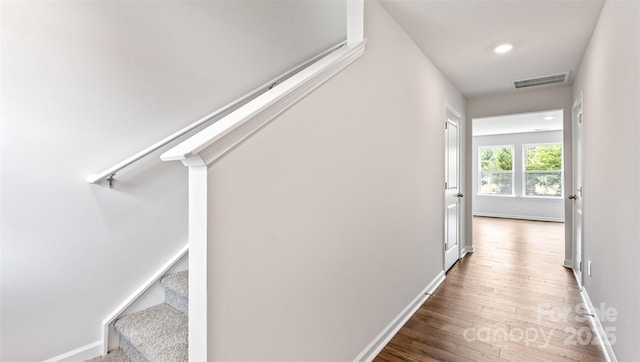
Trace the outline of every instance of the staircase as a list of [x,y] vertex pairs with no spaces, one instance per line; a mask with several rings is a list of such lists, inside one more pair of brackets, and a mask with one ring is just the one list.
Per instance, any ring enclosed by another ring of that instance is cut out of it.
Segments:
[[123,316],[115,322],[115,328],[119,335],[119,348],[110,352],[105,356],[94,358],[86,362],[167,362],[188,361],[188,271],[170,274],[163,277],[160,282],[165,291],[165,302],[135,313]]

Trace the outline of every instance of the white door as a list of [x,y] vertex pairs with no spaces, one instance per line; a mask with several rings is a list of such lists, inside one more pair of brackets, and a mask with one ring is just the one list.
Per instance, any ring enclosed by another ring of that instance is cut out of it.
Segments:
[[459,190],[460,186],[460,117],[447,108],[445,123],[445,185],[444,246],[444,263],[445,271],[449,270],[460,257],[460,206],[462,195]]
[[567,197],[573,201],[573,228],[572,232],[573,256],[573,268],[580,287],[583,285],[583,255],[582,251],[583,233],[583,172],[582,168],[583,164],[583,124],[582,101],[582,96],[579,97],[574,106],[572,114],[572,140],[573,146],[572,150],[573,154],[573,181],[572,194]]

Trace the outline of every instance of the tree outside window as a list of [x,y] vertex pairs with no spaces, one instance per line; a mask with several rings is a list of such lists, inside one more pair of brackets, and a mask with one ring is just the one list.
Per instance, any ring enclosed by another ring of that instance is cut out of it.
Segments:
[[493,146],[491,147],[483,147],[479,148],[480,158],[480,176],[479,195],[513,195],[513,146]]
[[548,144],[544,145],[523,145],[524,163],[524,180],[525,196],[562,197],[562,146],[558,144]]

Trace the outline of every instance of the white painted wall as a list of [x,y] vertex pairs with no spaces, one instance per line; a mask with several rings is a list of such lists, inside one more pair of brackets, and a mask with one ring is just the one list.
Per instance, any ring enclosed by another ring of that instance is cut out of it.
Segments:
[[1,20],[2,81],[1,260],[0,361],[31,361],[47,359],[100,339],[100,321],[186,243],[187,185],[184,168],[176,163],[159,163],[157,154],[130,170],[121,173],[114,189],[84,183],[85,177],[127,157],[345,38],[345,2],[3,2]]
[[464,99],[375,1],[365,3],[365,33],[368,50],[362,58],[292,108],[212,167],[208,173],[209,261],[208,349],[210,361],[292,361],[347,361],[356,357],[443,269],[443,122],[445,101],[464,112]]
[[[472,163],[472,176],[473,214],[477,215],[549,221],[564,221],[564,198],[557,199],[524,196],[522,187],[523,173],[523,165],[522,161],[523,145],[529,144],[552,143],[563,143],[563,131],[548,131],[546,132],[534,132],[479,136],[473,136]],[[479,195],[478,181],[479,177],[479,160],[478,147],[489,146],[501,146],[510,145],[514,147],[514,196],[501,196]]]
[[638,187],[640,183],[639,143],[640,135],[640,14],[640,2],[607,1],[581,65],[574,86],[574,98],[583,92],[584,140],[584,262],[592,261],[592,276],[585,275],[585,287],[596,309],[603,303],[607,307],[615,308],[618,313],[617,321],[602,321],[604,327],[613,328],[616,339],[613,349],[619,361],[637,360],[640,355],[640,334],[638,330],[640,323],[640,273],[638,258],[640,251],[640,191]]
[[[563,161],[565,166],[564,185],[565,190],[570,189],[572,184],[571,139],[571,112],[573,103],[572,98],[572,87],[554,87],[535,90],[525,90],[507,94],[498,94],[469,98],[467,102],[467,119],[542,111],[554,109],[562,109],[564,113],[563,137],[564,149],[564,157]],[[571,251],[572,204],[565,198],[564,204],[565,226],[565,260],[572,261]],[[467,198],[467,216],[470,220],[472,212],[471,198]],[[472,141],[472,124],[468,124],[467,141],[470,145]],[[472,240],[472,226],[470,222],[466,229],[467,240]],[[466,187],[466,194],[472,195],[474,193],[472,183],[468,183]],[[467,174],[472,174],[472,162],[466,162]],[[466,150],[466,156],[470,160],[472,156],[472,150]]]

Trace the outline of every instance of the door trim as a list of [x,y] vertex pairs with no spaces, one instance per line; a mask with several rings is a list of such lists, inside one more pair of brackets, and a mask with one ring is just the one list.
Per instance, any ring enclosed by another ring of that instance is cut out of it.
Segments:
[[[458,119],[458,175],[458,192],[464,193],[466,185],[465,158],[466,146],[465,121],[461,112],[447,102],[444,102],[443,113],[443,122],[445,125],[448,121],[448,117],[447,113],[450,113]],[[474,251],[472,246],[467,243],[465,231],[466,229],[466,200],[459,201],[458,210],[458,257],[456,262],[460,260],[466,254]],[[446,203],[446,187],[442,195],[443,223],[442,240],[445,240],[447,230],[445,221],[447,216]],[[442,252],[443,271],[446,271],[446,249],[443,243]],[[447,160],[446,151],[443,155],[443,170],[447,173]],[[447,136],[446,129],[443,129],[443,146],[446,146],[446,138]],[[448,175],[444,174],[443,187]]]
[[[574,276],[580,288],[584,286],[584,270],[580,270],[581,263],[584,264],[584,217],[583,215],[581,226],[582,227],[580,251],[580,261],[576,261],[576,254],[577,248],[575,230],[576,230],[575,205],[572,204],[571,243],[571,251],[570,260],[565,260],[564,265],[572,268]],[[577,164],[578,157],[577,152],[576,138],[580,135],[575,134],[577,129],[575,122],[577,116],[584,117],[583,102],[583,93],[581,90],[578,96],[572,106],[571,120],[572,132],[572,178],[571,193],[576,192]],[[580,165],[581,175],[581,181],[584,185],[584,175],[583,166],[584,150],[583,139],[580,139],[582,155],[580,158],[582,165]],[[584,216],[584,201],[582,201],[581,209]],[[585,132],[583,128],[582,133]],[[575,202],[570,200],[571,203]],[[581,133],[581,138],[583,138]]]

